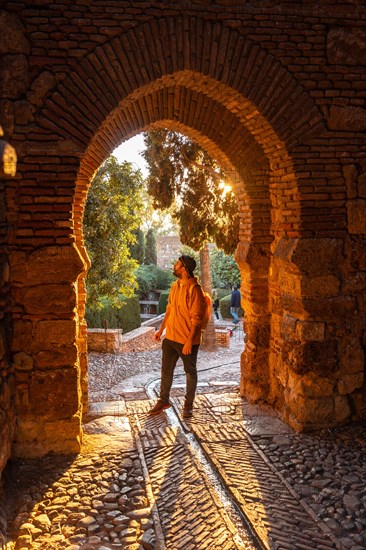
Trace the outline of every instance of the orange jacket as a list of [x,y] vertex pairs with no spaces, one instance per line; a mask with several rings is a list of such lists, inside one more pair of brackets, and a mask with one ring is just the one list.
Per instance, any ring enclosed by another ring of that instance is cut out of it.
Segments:
[[[206,307],[206,303],[200,286],[195,276],[184,282],[179,279],[172,285],[168,301],[167,312],[169,312],[166,328],[166,338],[179,343],[185,344],[189,336],[192,325],[201,326],[204,318]],[[201,331],[199,331],[192,344],[200,344],[201,340]]]

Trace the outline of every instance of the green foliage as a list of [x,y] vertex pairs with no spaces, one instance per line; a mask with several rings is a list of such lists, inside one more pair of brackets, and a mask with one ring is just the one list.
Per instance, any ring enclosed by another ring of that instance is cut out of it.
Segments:
[[103,301],[104,303],[102,307],[97,309],[87,306],[86,311],[86,318],[89,328],[122,328],[124,334],[141,326],[140,315],[140,307],[138,298],[134,296],[132,297],[120,297],[122,305],[121,307],[116,307],[112,306],[110,301],[106,300]]
[[174,277],[170,272],[161,269],[154,265],[143,265],[139,266],[135,273],[138,284],[139,292],[139,296],[142,297],[149,293],[150,291],[158,289],[165,289],[170,288],[172,282]]
[[147,265],[157,265],[157,247],[156,238],[154,230],[150,228],[146,233],[145,242],[146,242],[145,249],[145,254],[144,263]]
[[153,208],[164,209],[174,207],[173,217],[179,224],[181,242],[196,250],[200,250],[205,242],[214,242],[227,253],[231,253],[235,250],[238,240],[239,220],[237,203],[233,191],[224,193],[222,183],[226,178],[225,174],[212,157],[198,145],[180,134],[163,129],[159,129],[145,134],[144,139],[146,146],[144,156],[149,167],[148,192],[153,198]]
[[158,313],[159,315],[163,313],[165,313],[168,302],[168,298],[169,296],[170,290],[165,290],[160,294],[158,306]]
[[172,283],[175,279],[174,276],[171,271],[167,271],[159,268],[156,268],[156,288],[160,290],[169,289],[170,289]]
[[138,263],[130,256],[129,246],[134,242],[135,238],[132,232],[138,228],[140,224],[139,214],[141,201],[140,194],[143,182],[140,171],[133,171],[131,163],[118,164],[116,158],[112,156],[99,169],[91,184],[86,203],[83,222],[86,247],[92,263],[87,279],[87,303],[95,308],[101,307],[101,297],[108,297],[115,306],[120,305],[120,293],[129,296],[133,295],[136,285],[134,273]]
[[233,255],[226,255],[222,250],[214,249],[210,252],[212,284],[214,288],[230,288],[233,286],[240,286],[241,277],[239,269]]
[[129,248],[131,257],[137,261],[140,266],[143,263],[145,255],[145,237],[140,227],[131,232],[136,237],[135,242],[129,245]]
[[[220,301],[220,312],[223,318],[228,319],[232,319],[230,312],[231,293],[227,296],[223,297]],[[245,314],[244,313],[241,307],[239,307],[238,316],[241,317]]]

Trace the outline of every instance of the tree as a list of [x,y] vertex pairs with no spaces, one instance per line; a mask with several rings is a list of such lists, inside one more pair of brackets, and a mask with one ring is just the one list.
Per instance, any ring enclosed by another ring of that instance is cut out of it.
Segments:
[[210,256],[211,270],[213,286],[216,288],[230,288],[234,285],[240,286],[240,282],[241,278],[239,269],[233,255],[227,255],[221,250],[214,248],[211,252]]
[[139,226],[136,230],[132,231],[133,235],[136,237],[135,242],[129,245],[129,248],[131,257],[137,261],[139,265],[143,264],[145,255],[145,237],[142,230]]
[[149,174],[147,181],[148,192],[153,198],[153,207],[159,209],[173,208],[173,216],[179,224],[181,242],[189,246],[195,250],[199,250],[205,242],[214,242],[229,255],[235,251],[238,242],[239,218],[237,203],[234,193],[225,186],[226,175],[213,158],[198,145],[180,134],[164,129],[158,129],[143,135],[146,148],[143,154],[148,164]]
[[140,217],[141,191],[143,183],[140,171],[134,171],[131,164],[126,162],[119,164],[113,155],[99,169],[91,184],[86,203],[83,222],[85,243],[92,263],[87,279],[87,297],[89,306],[98,307],[102,297],[108,297],[113,305],[120,304],[120,294],[131,297],[136,287],[134,272],[138,264],[130,255],[129,246],[135,242],[137,236],[132,233],[140,226]]
[[146,234],[145,240],[146,244],[145,249],[145,254],[144,265],[157,265],[157,249],[156,238],[154,230],[150,228]]

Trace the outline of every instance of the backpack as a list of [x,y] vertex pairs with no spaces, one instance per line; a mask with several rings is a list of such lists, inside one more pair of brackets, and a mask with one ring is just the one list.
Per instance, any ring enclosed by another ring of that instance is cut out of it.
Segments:
[[206,308],[201,329],[201,330],[205,330],[211,317],[212,305],[212,301],[211,297],[208,293],[203,290],[200,284],[195,284],[197,285],[192,285],[189,289],[189,298],[191,298],[191,289],[196,286],[199,286],[200,288],[206,303]]

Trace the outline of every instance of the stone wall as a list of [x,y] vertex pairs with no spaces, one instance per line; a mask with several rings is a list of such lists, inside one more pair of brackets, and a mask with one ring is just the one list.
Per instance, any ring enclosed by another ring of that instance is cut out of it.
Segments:
[[140,327],[123,335],[121,329],[88,329],[88,348],[90,352],[109,353],[135,352],[158,348],[162,345],[154,341],[153,337],[156,329],[152,327]]
[[171,270],[172,264],[180,254],[180,250],[182,246],[177,236],[158,236],[156,240],[157,244],[157,264],[159,268],[167,270]]
[[[85,309],[85,276],[89,263],[82,236],[82,216],[89,185],[97,168],[121,142],[142,131],[165,126],[181,132],[202,145],[232,176],[240,214],[240,234],[236,257],[241,271],[246,343],[241,360],[241,393],[249,399],[269,401],[291,425],[302,431],[366,417],[365,357],[366,331],[366,234],[365,151],[366,109],[365,48],[366,6],[362,1],[294,2],[271,0],[264,2],[161,2],[138,3],[127,0],[95,0],[89,3],[65,0],[60,4],[34,0],[31,5],[19,0],[3,0],[0,13],[0,122],[19,156],[18,175],[7,183],[1,208],[7,214],[3,239],[9,253],[12,335],[6,338],[16,381],[16,422],[13,453],[22,456],[57,450],[68,452],[80,447],[82,409],[87,407],[87,377]],[[12,438],[12,370],[4,365],[9,425],[7,440]]]

